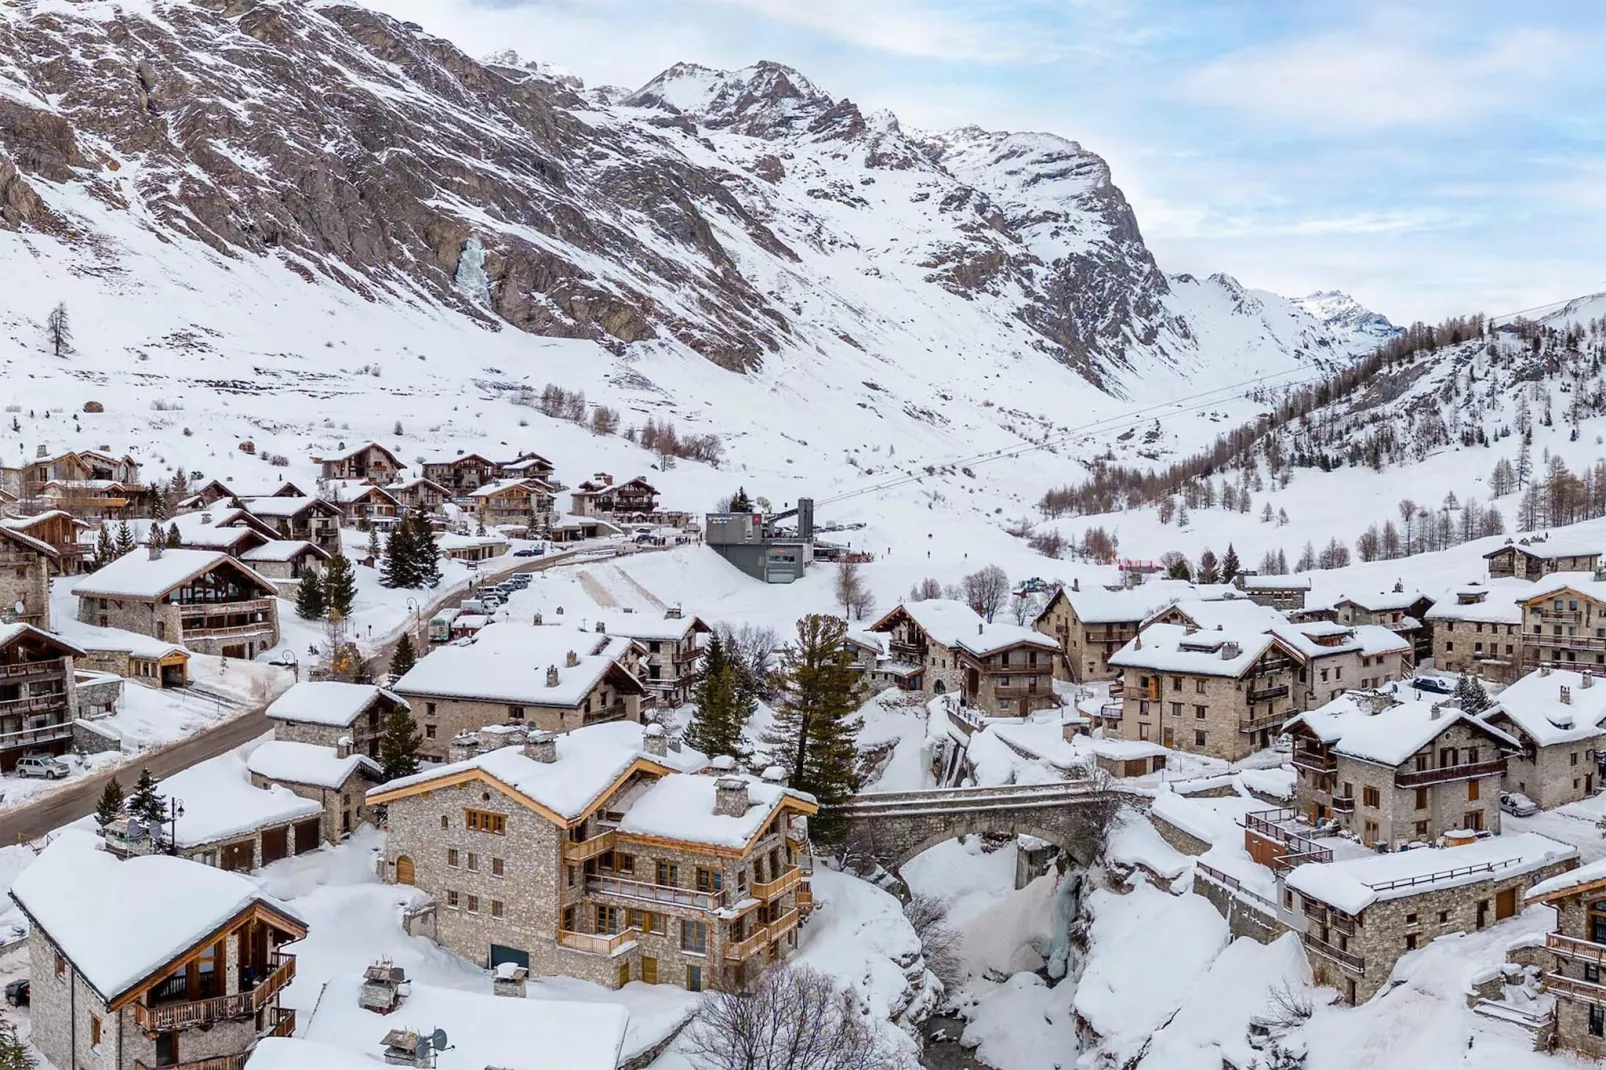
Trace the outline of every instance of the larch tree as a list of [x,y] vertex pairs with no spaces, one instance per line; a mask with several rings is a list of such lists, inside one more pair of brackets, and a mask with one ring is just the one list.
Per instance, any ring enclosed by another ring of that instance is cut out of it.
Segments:
[[328,562],[324,570],[323,588],[326,614],[349,618],[356,596],[356,579],[352,565],[343,553],[337,551]]
[[46,334],[54,356],[61,358],[71,352],[72,332],[68,311],[64,302],[54,307],[47,317]]
[[1199,556],[1195,580],[1198,584],[1215,584],[1221,582],[1220,568],[1218,560],[1213,551],[1207,548]]
[[[779,763],[788,771],[791,785],[814,796],[824,808],[847,801],[860,787],[855,739],[863,721],[858,715],[858,680],[846,642],[847,622],[835,617],[812,613],[798,621],[795,641],[783,650],[781,660],[782,691],[773,727],[766,740],[773,748]],[[813,838],[826,845],[840,842],[847,832],[845,821],[826,809],[810,821]]]

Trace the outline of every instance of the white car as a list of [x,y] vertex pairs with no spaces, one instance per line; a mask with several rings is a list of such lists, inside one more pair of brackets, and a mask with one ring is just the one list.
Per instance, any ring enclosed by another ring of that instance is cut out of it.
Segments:
[[17,776],[43,778],[49,780],[61,779],[69,775],[71,769],[64,763],[47,755],[28,755],[20,759],[14,771]]
[[1539,811],[1539,807],[1527,796],[1519,792],[1503,792],[1499,798],[1499,805],[1501,810],[1514,816],[1525,817],[1535,814]]

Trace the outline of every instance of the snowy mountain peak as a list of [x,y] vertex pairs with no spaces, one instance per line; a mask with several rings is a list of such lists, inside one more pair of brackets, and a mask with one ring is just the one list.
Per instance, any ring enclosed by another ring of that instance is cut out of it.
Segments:
[[692,63],[679,63],[668,68],[622,102],[627,106],[664,109],[686,116],[705,126],[772,140],[803,134],[818,120],[837,109],[837,102],[792,68],[769,60],[735,71],[723,71]]
[[577,90],[584,89],[584,81],[580,76],[567,68],[547,62],[534,60],[527,61],[514,49],[504,49],[491,52],[483,57],[480,62],[487,67],[499,67],[529,71]]
[[1292,303],[1335,332],[1377,343],[1401,333],[1401,329],[1395,326],[1383,315],[1367,309],[1347,293],[1336,290],[1314,292],[1304,297],[1291,299]]

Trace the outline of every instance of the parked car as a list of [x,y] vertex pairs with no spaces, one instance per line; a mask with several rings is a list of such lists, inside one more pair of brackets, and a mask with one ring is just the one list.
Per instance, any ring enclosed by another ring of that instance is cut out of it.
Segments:
[[18,776],[42,778],[49,780],[61,779],[69,775],[70,769],[65,763],[49,755],[29,754],[20,759],[14,771]]
[[1411,685],[1420,690],[1432,692],[1437,694],[1450,695],[1454,693],[1453,686],[1442,680],[1430,677],[1418,677],[1411,680]]
[[1502,792],[1499,798],[1499,806],[1502,811],[1515,816],[1526,817],[1537,813],[1540,809],[1530,798],[1519,792]]
[[17,979],[5,985],[5,1000],[11,1007],[21,1007],[30,1005],[31,984],[29,979]]
[[526,558],[533,557],[541,555],[543,551],[538,548],[523,548],[513,552],[513,557]]

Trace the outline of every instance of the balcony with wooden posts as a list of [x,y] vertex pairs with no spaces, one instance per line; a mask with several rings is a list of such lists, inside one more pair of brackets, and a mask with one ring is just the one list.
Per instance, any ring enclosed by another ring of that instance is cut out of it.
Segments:
[[769,882],[754,882],[751,887],[751,896],[765,902],[784,894],[796,886],[802,880],[803,872],[799,866],[792,866],[779,876]]
[[0,717],[45,714],[58,712],[66,713],[69,705],[67,694],[63,691],[40,694],[33,694],[16,699],[0,700]]
[[1248,702],[1255,703],[1274,700],[1278,698],[1286,697],[1289,693],[1289,687],[1287,683],[1262,686],[1257,688],[1253,687],[1246,692],[1246,698]]
[[753,932],[741,939],[727,943],[725,951],[726,961],[743,962],[767,946],[769,942],[768,929],[764,926],[756,926]]
[[156,1066],[149,1065],[138,1059],[133,1062],[134,1070],[243,1070],[250,1053],[246,1052],[232,1055],[215,1056],[203,1059]]
[[805,884],[798,887],[795,894],[794,901],[800,911],[812,910],[814,903],[812,889],[809,885]]
[[1330,807],[1335,813],[1352,814],[1355,812],[1355,800],[1353,796],[1333,796]]
[[1330,774],[1336,772],[1337,764],[1336,756],[1325,750],[1297,744],[1292,755],[1292,762],[1296,768],[1315,774]]
[[1238,730],[1242,733],[1252,733],[1265,729],[1278,728],[1289,720],[1292,715],[1289,711],[1281,711],[1261,715],[1257,717],[1252,717],[1240,722]]
[[1606,964],[1606,945],[1550,931],[1545,937],[1545,947],[1559,957],[1601,966]]
[[1546,990],[1557,997],[1584,1003],[1589,1005],[1606,1008],[1606,985],[1594,983],[1552,972],[1545,975]]
[[614,848],[617,837],[616,829],[608,829],[600,834],[585,840],[565,840],[563,844],[563,861],[578,863],[592,859]]
[[1324,941],[1308,931],[1302,934],[1302,942],[1307,949],[1323,957],[1357,972],[1364,973],[1365,961],[1362,956],[1356,955]]
[[560,946],[583,953],[610,956],[636,941],[639,934],[635,928],[628,928],[618,933],[612,934],[597,934],[558,930],[557,941]]
[[590,893],[656,903],[688,907],[703,910],[715,910],[727,905],[724,891],[699,891],[688,888],[632,880],[599,874],[587,877],[587,889]]
[[772,942],[780,939],[798,926],[800,919],[799,911],[795,907],[779,918],[773,921],[766,927],[769,937]]
[[149,1034],[194,1027],[208,1027],[218,1021],[253,1016],[272,1001],[282,989],[295,978],[296,962],[294,955],[280,952],[272,956],[273,967],[261,981],[248,991],[201,1000],[176,1002],[133,1003],[135,1025]]
[[[58,723],[21,729],[0,731],[0,750],[11,750],[21,747],[33,747],[72,738],[72,723],[65,720]],[[8,712],[0,708],[0,713]]]
[[1461,763],[1425,769],[1397,771],[1395,775],[1395,785],[1399,788],[1414,788],[1443,783],[1501,775],[1505,772],[1507,760],[1503,757],[1479,762]]
[[0,665],[0,681],[10,683],[39,678],[64,677],[66,670],[66,660],[59,657]]

